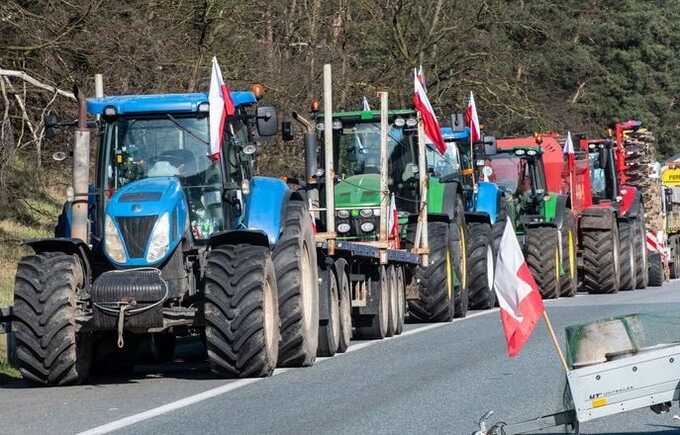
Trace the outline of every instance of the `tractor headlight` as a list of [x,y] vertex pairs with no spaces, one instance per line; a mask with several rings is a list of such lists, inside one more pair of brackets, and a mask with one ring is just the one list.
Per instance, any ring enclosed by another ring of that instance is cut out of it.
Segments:
[[372,232],[374,229],[374,224],[371,222],[363,222],[360,227],[362,231],[368,233],[368,232]]
[[373,210],[371,209],[361,209],[360,212],[360,216],[364,217],[365,218],[373,216]]
[[167,252],[169,245],[169,213],[164,213],[157,221],[151,234],[146,257],[147,262],[155,262],[162,258]]
[[349,218],[350,214],[349,210],[343,209],[337,211],[337,216],[344,219]]
[[105,250],[108,256],[114,261],[118,263],[124,263],[127,261],[127,257],[121,236],[112,218],[108,215],[106,215],[105,222]]
[[351,227],[350,226],[348,223],[340,223],[337,227],[337,232],[341,233],[345,233],[349,232]]

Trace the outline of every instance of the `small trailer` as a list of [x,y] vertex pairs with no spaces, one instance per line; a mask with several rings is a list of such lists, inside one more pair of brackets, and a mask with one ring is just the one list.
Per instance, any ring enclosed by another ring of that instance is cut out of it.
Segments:
[[[472,435],[504,435],[534,433],[539,430],[561,426],[566,429],[565,433],[579,433],[579,425],[596,419],[648,407],[657,414],[667,413],[670,409],[672,402],[680,400],[680,343],[660,344],[637,349],[620,347],[620,337],[611,333],[611,328],[607,331],[598,331],[597,335],[607,341],[606,349],[600,354],[607,360],[599,363],[585,362],[575,362],[565,376],[567,383],[564,393],[564,410],[559,412],[516,423],[508,424],[501,422],[488,426],[487,422],[494,412],[488,411],[479,421],[479,430]],[[631,331],[640,330],[633,324],[632,328],[627,320],[636,319],[636,314],[617,319],[609,319],[597,322],[598,326],[623,320],[623,327],[630,336]],[[618,341],[613,347],[618,349],[613,351],[611,343]],[[597,345],[602,347],[602,341]]]

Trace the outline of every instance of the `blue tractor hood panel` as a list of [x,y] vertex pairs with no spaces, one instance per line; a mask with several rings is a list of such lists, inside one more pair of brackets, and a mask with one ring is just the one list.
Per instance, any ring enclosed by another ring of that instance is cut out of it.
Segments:
[[497,185],[494,183],[479,181],[477,184],[477,191],[475,201],[475,211],[485,213],[489,216],[492,226],[496,221],[498,213],[498,206],[500,195],[500,191]]
[[442,127],[441,131],[443,138],[446,142],[461,142],[465,141],[469,142],[470,138],[470,130],[467,126],[461,131],[455,131],[449,127]]
[[[128,259],[124,264],[112,263],[127,266],[149,266],[159,264],[172,254],[182,239],[188,224],[188,213],[187,202],[179,180],[173,177],[152,177],[133,182],[116,191],[106,206],[106,215],[110,216],[117,228],[125,247]],[[153,229],[161,217],[167,213],[169,221],[169,246],[164,256],[153,263],[146,262],[146,256]]]
[[[99,98],[91,98],[87,99],[87,109],[89,114],[94,115],[103,115],[105,107],[113,107],[118,115],[130,114],[196,112],[200,103],[208,103],[208,93],[186,93],[184,94],[167,94],[133,95],[114,96]],[[255,95],[249,91],[231,91],[230,94],[235,106],[249,105],[256,104],[257,101]]]
[[264,231],[267,235],[269,240],[270,246],[274,246],[277,242],[280,236],[282,227],[282,218],[290,192],[286,183],[279,179],[270,177],[258,177],[251,178],[250,185],[250,193],[246,199],[246,210],[243,224],[249,229]]

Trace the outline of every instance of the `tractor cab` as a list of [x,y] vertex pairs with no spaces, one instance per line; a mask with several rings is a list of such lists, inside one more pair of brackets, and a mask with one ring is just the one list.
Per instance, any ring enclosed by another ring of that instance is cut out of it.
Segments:
[[590,172],[590,181],[592,188],[592,193],[593,203],[611,202],[615,202],[618,194],[614,142],[609,139],[601,139],[597,140],[587,139],[581,139],[581,148],[588,153],[588,157]]
[[[335,190],[336,220],[336,231],[339,238],[350,240],[377,240],[380,216],[380,111],[359,111],[357,112],[341,112],[333,114],[333,136],[336,183]],[[392,110],[388,112],[389,127],[387,140],[388,148],[388,190],[395,194],[396,207],[402,215],[417,213],[418,171],[417,120],[414,112],[410,110]],[[324,130],[323,114],[317,114],[315,120],[318,140],[323,143]],[[319,149],[324,150],[323,144]]]

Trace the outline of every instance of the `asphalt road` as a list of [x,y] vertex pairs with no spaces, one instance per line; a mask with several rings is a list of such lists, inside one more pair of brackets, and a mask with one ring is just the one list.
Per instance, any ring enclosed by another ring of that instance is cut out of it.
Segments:
[[[32,388],[19,381],[0,388],[0,434],[104,433],[112,430],[132,434],[237,433],[242,434],[291,433],[430,433],[471,434],[479,416],[491,408],[502,421],[514,422],[560,410],[564,376],[544,326],[540,325],[519,357],[510,361],[506,356],[498,312],[472,313],[468,318],[445,325],[409,325],[404,336],[381,341],[358,341],[345,355],[321,360],[312,368],[278,370],[274,377],[262,380],[227,381],[212,379],[202,363],[174,363],[163,367],[141,366],[132,378],[96,378],[91,386],[41,389]],[[680,306],[680,281],[659,288],[599,296],[584,295],[546,303],[553,324],[560,335],[565,326],[613,315],[641,312],[676,315]],[[656,415],[647,410],[632,412],[582,425],[581,434],[680,433],[680,422],[672,420],[672,414]]]

